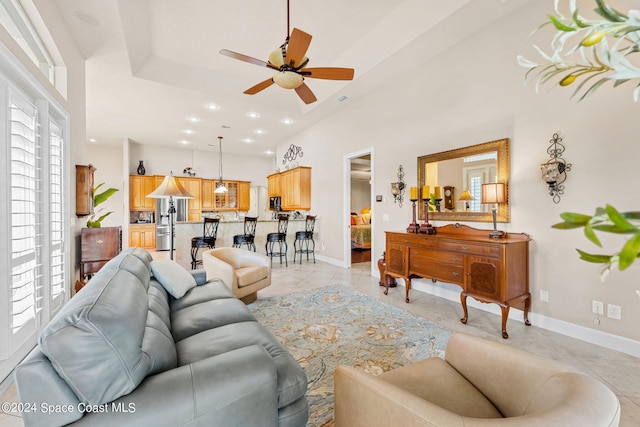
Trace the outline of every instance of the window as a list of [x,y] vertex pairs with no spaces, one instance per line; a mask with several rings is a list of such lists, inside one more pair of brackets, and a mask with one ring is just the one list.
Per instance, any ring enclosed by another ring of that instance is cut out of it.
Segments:
[[55,65],[51,56],[38,33],[24,10],[17,0],[0,0],[0,22],[14,39],[50,82],[55,85]]
[[[0,252],[8,255],[0,259],[0,292],[8,297],[0,299],[0,381],[4,379],[18,362],[34,347],[40,328],[62,307],[68,295],[70,258],[68,245],[70,233],[67,190],[69,186],[68,169],[69,149],[68,136],[69,116],[40,84],[12,58],[7,57],[0,50],[0,131],[9,137],[0,148]],[[17,75],[23,77],[19,82],[11,77]]]

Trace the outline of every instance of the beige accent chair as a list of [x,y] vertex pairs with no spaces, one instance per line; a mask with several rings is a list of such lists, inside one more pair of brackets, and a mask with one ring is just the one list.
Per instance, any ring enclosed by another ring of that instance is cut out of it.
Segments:
[[230,247],[214,248],[202,254],[203,265],[207,279],[220,278],[231,290],[237,298],[248,304],[256,300],[258,290],[265,288],[271,284],[271,271],[270,260],[267,256],[246,250]]
[[563,364],[499,343],[460,333],[454,333],[448,342],[444,360],[434,357],[393,370],[378,376],[374,376],[352,367],[339,366],[334,373],[335,401],[335,427],[416,426],[463,426],[467,427],[512,426],[619,426],[620,404],[615,394],[599,381]]

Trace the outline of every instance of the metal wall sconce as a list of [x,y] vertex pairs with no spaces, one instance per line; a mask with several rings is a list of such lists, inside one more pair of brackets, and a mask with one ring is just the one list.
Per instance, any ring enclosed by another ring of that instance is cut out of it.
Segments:
[[394,203],[398,202],[401,208],[404,200],[404,194],[405,184],[403,180],[404,172],[401,164],[398,169],[397,175],[398,181],[391,183],[391,191],[394,198]]
[[541,164],[541,173],[543,181],[548,185],[549,193],[553,200],[556,204],[560,202],[560,196],[564,194],[564,186],[563,184],[567,177],[567,172],[571,170],[571,164],[566,162],[562,157],[565,147],[561,144],[562,140],[558,133],[554,133],[547,151],[551,159],[545,163]]

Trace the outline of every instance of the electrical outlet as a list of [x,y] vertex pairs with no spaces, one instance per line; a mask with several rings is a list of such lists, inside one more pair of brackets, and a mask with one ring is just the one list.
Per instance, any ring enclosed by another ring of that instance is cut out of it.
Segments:
[[609,304],[607,304],[607,316],[614,319],[621,320],[621,307],[617,305]]
[[598,314],[600,315],[604,315],[604,303],[599,301],[592,301],[592,313]]
[[540,290],[540,300],[544,302],[548,302],[549,300],[549,294],[547,290]]

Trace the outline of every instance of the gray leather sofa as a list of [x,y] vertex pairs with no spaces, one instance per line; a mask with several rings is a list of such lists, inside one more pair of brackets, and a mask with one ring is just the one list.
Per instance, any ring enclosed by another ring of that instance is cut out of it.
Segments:
[[[196,271],[191,275],[185,270],[177,276],[166,275],[158,282],[159,274],[152,275],[152,259],[146,250],[134,248],[124,251],[108,263],[61,310],[42,331],[37,346],[15,370],[14,376],[19,398],[24,405],[23,418],[26,426],[60,426],[69,424],[85,426],[304,426],[308,418],[308,405],[305,397],[307,382],[305,373],[291,355],[266,328],[260,325],[245,304],[236,298],[221,280],[206,282],[204,271]],[[195,284],[181,298],[175,298],[166,292],[167,278],[179,286],[195,278]]]

